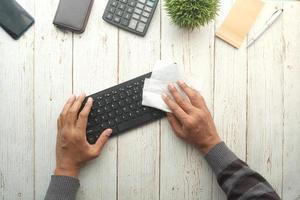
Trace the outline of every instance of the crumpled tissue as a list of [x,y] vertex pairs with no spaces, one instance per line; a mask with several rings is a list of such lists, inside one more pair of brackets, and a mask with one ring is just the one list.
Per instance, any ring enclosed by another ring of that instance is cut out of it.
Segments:
[[[162,110],[166,112],[171,112],[167,105],[164,102],[162,98],[162,93],[166,93],[170,95],[168,90],[167,88],[169,83],[175,83],[179,80],[182,80],[187,81],[187,78],[184,72],[183,68],[182,68],[177,64],[171,61],[165,61],[159,60],[161,61],[157,61],[153,68],[152,73],[150,78],[146,78],[144,83],[143,92],[142,105],[151,107],[156,108]],[[186,96],[182,90],[181,90],[177,84],[174,84],[177,89],[183,98],[186,98]]]

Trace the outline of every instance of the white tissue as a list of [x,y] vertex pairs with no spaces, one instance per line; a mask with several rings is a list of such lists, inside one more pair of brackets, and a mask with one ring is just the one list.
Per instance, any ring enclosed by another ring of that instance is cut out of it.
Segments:
[[[158,61],[155,65],[152,71],[152,74],[150,78],[145,79],[143,91],[143,96],[142,105],[143,105],[156,108],[167,112],[171,112],[170,111],[168,107],[164,102],[162,99],[162,93],[164,92],[168,93],[167,87],[169,83],[175,83],[179,80],[184,80],[184,76],[183,69],[175,63],[174,62],[166,61]],[[179,88],[176,83],[175,86],[181,94],[184,98],[185,97],[184,93]]]

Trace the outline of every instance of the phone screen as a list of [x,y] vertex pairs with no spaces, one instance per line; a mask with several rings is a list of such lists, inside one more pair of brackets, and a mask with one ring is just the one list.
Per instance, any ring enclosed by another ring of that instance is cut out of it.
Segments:
[[34,23],[34,19],[14,0],[0,0],[0,25],[9,35],[15,39],[17,39]]

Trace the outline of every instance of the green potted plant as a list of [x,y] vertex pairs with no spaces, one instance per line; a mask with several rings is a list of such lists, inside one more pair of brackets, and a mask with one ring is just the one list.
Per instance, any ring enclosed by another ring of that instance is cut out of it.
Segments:
[[203,26],[213,20],[217,14],[217,13],[219,6],[219,0],[165,0],[165,4],[166,10],[168,14],[171,18],[173,23],[183,28],[193,29],[198,27]]

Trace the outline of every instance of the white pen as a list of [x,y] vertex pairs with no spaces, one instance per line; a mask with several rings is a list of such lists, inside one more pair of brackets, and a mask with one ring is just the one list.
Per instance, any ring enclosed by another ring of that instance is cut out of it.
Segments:
[[276,10],[265,24],[263,28],[248,42],[247,48],[253,44],[269,27],[280,17],[283,12],[283,9],[279,9],[277,10]]

